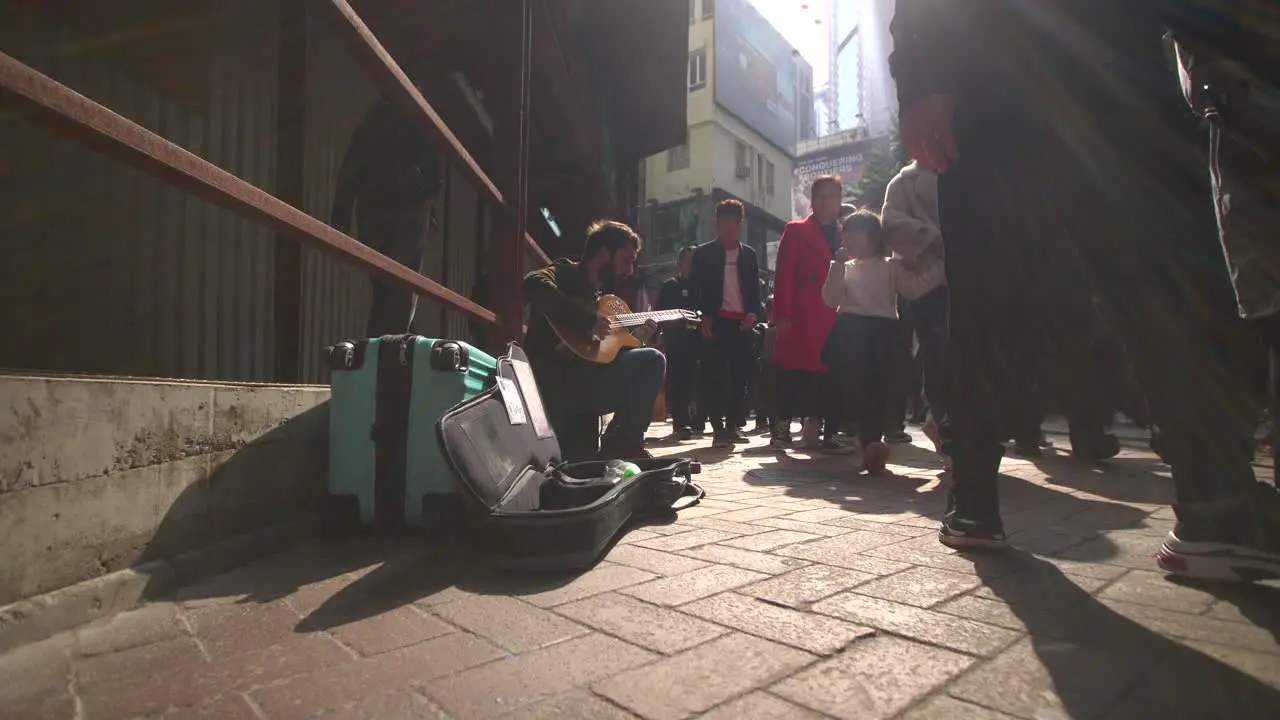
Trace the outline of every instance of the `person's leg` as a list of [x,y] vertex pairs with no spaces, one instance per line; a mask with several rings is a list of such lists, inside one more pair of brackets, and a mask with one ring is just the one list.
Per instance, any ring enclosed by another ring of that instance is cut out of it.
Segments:
[[[1212,188],[1201,157],[1207,139],[1191,122],[1178,126],[1178,115],[1168,112],[1155,121],[1126,115],[1107,117],[1106,146],[1080,159],[1076,180],[1101,172],[1116,193],[1101,196],[1075,182],[1063,183],[1053,202],[1065,210],[1042,209],[1047,226],[1076,223],[1070,238],[1079,245],[1143,384],[1148,391],[1154,423],[1160,428],[1160,452],[1172,468],[1177,526],[1166,539],[1158,556],[1160,567],[1171,573],[1207,578],[1248,579],[1263,573],[1280,573],[1280,495],[1256,480],[1252,467],[1250,392],[1241,369],[1242,341],[1248,342],[1235,295],[1244,303],[1251,289],[1279,292],[1274,275],[1262,286],[1249,287],[1242,267],[1231,273],[1222,251],[1236,249],[1237,230],[1264,242],[1245,254],[1274,252],[1277,226],[1237,228],[1231,216],[1249,206],[1273,215],[1280,206],[1280,191],[1274,186],[1266,199],[1251,194],[1266,185]],[[1212,175],[1231,183],[1231,167],[1220,167]],[[1091,209],[1078,218],[1064,209],[1083,207]],[[1215,218],[1214,197],[1225,200]],[[1135,97],[1132,106],[1142,109],[1142,97]]]
[[791,427],[800,407],[798,403],[799,384],[797,371],[773,365],[771,366],[775,379],[776,417],[772,428],[770,445],[775,449],[780,450],[790,447],[793,443]]
[[[416,271],[421,268],[431,209],[430,203],[424,201],[419,207],[404,207],[401,212],[385,217],[374,216],[358,218],[360,240],[369,247]],[[401,334],[414,331],[414,321],[416,309],[416,295],[398,284],[375,277],[371,281],[372,300],[368,317],[366,333],[370,337]]]
[[719,434],[723,428],[723,396],[724,364],[722,344],[715,333],[714,321],[712,338],[701,341],[701,348],[698,397],[699,413],[711,426],[713,433]]
[[[1273,268],[1259,257],[1251,269],[1237,264],[1229,273],[1224,258],[1215,278],[1206,278],[1181,296],[1184,334],[1177,354],[1163,353],[1149,331],[1137,337],[1138,364],[1151,366],[1152,410],[1161,431],[1161,448],[1170,465],[1175,483],[1178,524],[1160,549],[1159,562],[1162,569],[1176,574],[1217,579],[1244,579],[1280,575],[1280,498],[1273,489],[1257,482],[1252,468],[1254,424],[1252,394],[1242,371],[1253,330],[1238,319],[1238,307],[1228,302],[1221,291],[1222,281],[1234,274],[1236,296],[1247,311],[1267,304],[1267,297],[1280,291]],[[1248,258],[1243,248],[1275,247],[1280,223],[1280,184],[1273,171],[1257,175],[1249,153],[1224,142],[1215,177],[1220,184],[1210,197],[1222,197],[1217,227],[1201,222],[1199,242],[1211,241],[1213,228],[1221,231],[1220,245],[1235,259]],[[1190,241],[1170,228],[1171,241]],[[1271,125],[1280,129],[1280,117],[1274,117]]]
[[690,348],[681,343],[671,345],[667,350],[667,363],[668,403],[671,410],[674,429],[677,434],[691,434],[692,386],[695,366]]
[[887,432],[893,429],[885,422],[893,418],[889,405],[896,400],[898,394],[894,385],[894,374],[899,372],[899,368],[893,366],[890,361],[897,353],[900,336],[900,328],[889,322],[881,322],[873,318],[867,318],[866,327],[859,337],[859,354],[861,358],[858,369],[860,392],[858,398],[858,438],[861,446],[864,450],[872,443],[884,441]]
[[906,431],[907,409],[907,400],[910,394],[912,383],[911,347],[914,328],[914,319],[910,310],[910,304],[903,298],[898,298],[898,304],[900,319],[895,325],[894,332],[891,337],[895,354],[900,360],[887,368],[888,374],[884,376],[887,386],[877,394],[885,396],[885,416],[880,423],[884,429],[885,441],[897,444],[910,443],[912,438]]
[[934,444],[936,450],[941,451],[942,447],[938,424],[946,415],[947,405],[947,350],[950,311],[949,288],[944,286],[933,291],[912,303],[922,368],[924,393],[927,407],[927,413],[923,430],[925,434]]
[[728,349],[728,396],[726,406],[726,413],[729,419],[728,425],[734,440],[738,442],[745,442],[746,438],[738,430],[744,425],[747,418],[747,402],[751,384],[750,379],[753,363],[752,333],[745,331],[735,321],[726,329]]
[[602,450],[617,457],[630,458],[644,457],[644,436],[652,420],[653,407],[666,370],[666,361],[661,352],[652,348],[634,348],[621,351],[614,361],[603,368],[594,384],[595,405],[592,409],[600,416],[611,412],[614,416]]
[[699,437],[705,434],[707,423],[707,414],[705,398],[706,394],[704,371],[707,365],[707,356],[710,351],[709,344],[698,336],[691,342],[691,368],[690,372],[691,408],[691,426],[694,436]]
[[1024,239],[1018,227],[1020,193],[1014,193],[1024,180],[1007,171],[1004,160],[994,153],[1005,141],[990,137],[990,128],[979,127],[987,120],[968,114],[980,108],[957,110],[956,129],[958,138],[972,140],[960,165],[939,177],[939,196],[950,296],[947,412],[940,429],[944,451],[951,457],[952,469],[947,508],[939,536],[942,543],[959,548],[1000,547],[1006,539],[1000,514],[997,479],[1004,450],[1000,432],[1010,373],[1007,312],[1017,298],[1012,285],[1023,268],[1015,244]]
[[764,430],[772,434],[778,419],[778,391],[777,368],[765,360],[760,360],[759,365],[759,390],[756,411],[758,419],[764,422]]
[[703,375],[706,380],[703,384],[703,398],[714,435],[713,447],[725,448],[734,444],[729,432],[736,431],[735,418],[729,416],[732,381],[730,367],[739,329],[733,321],[717,318],[713,320],[712,335],[704,361]]

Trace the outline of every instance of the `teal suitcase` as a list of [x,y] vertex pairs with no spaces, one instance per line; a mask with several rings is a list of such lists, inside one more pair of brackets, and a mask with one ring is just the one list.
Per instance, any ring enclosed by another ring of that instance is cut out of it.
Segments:
[[386,530],[420,525],[434,531],[445,531],[459,503],[455,478],[442,457],[436,433],[437,421],[451,408],[482,393],[495,382],[496,359],[463,342],[427,338],[415,335],[397,335],[342,343],[328,349],[331,391],[328,503],[325,520],[326,529],[334,531],[371,526]]

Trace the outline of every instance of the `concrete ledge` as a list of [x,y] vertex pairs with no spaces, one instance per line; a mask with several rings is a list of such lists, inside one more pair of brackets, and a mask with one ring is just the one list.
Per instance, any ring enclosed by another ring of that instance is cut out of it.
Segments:
[[307,527],[327,492],[329,389],[322,386],[259,386],[155,380],[0,375],[0,608],[0,650],[164,596],[178,586],[234,566],[279,547]]
[[0,607],[0,654],[107,617],[136,608],[147,601],[168,595],[233,568],[281,551],[298,542],[313,536],[319,528],[319,513],[305,513],[289,523],[234,537],[209,547],[187,553],[170,560],[161,560],[114,572]]

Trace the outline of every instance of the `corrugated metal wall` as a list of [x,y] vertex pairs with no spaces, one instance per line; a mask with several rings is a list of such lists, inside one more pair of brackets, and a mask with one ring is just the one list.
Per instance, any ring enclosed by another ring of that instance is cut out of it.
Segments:
[[[0,157],[14,158],[3,186],[25,188],[22,194],[1,196],[0,311],[12,342],[0,343],[0,366],[19,369],[254,381],[270,379],[272,351],[272,242],[268,230],[26,123],[10,121],[0,133]],[[240,0],[220,31],[223,51],[211,70],[208,106],[195,111],[163,97],[91,55],[52,52],[62,46],[55,30],[37,41],[22,59],[51,77],[250,182],[268,189],[273,186],[275,77],[272,4]]]
[[[452,290],[468,297],[473,293],[478,265],[486,255],[489,222],[487,208],[481,206],[476,189],[470,185],[459,169],[451,168],[448,177],[447,189],[448,209],[446,227],[447,235],[442,274],[433,276]],[[461,313],[445,309],[437,304],[436,316],[443,316],[445,337],[472,340],[468,317]]]
[[[0,324],[8,336],[0,345],[0,369],[246,381],[272,381],[274,350],[274,236],[267,228],[186,194],[25,122],[0,119],[0,182],[16,191],[0,195]],[[277,9],[274,2],[230,0],[219,31],[218,53],[210,69],[210,97],[204,107],[192,108],[165,97],[93,56],[51,52],[63,45],[53,29],[46,37],[13,39],[0,29],[5,50],[66,85],[269,192],[275,187]],[[336,173],[353,131],[376,96],[372,83],[325,26],[313,17],[309,22],[303,210],[328,222]],[[302,358],[304,382],[327,382],[322,349],[340,340],[362,336],[370,298],[368,273],[329,255],[304,248],[302,293]],[[474,189],[452,168],[440,196],[422,271],[463,295],[471,295],[490,223]],[[469,339],[468,318],[428,299],[418,307],[418,332]]]

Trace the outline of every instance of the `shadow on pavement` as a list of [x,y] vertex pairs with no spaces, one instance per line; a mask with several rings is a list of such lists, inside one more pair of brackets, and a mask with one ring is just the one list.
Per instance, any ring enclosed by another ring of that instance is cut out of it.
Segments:
[[[967,687],[982,695],[982,704],[1023,717],[1060,717],[1045,707],[1045,697],[1021,680],[1027,661],[1038,660],[1050,677],[1053,689],[1068,717],[1123,720],[1146,718],[1201,720],[1212,718],[1280,718],[1280,690],[1202,651],[1161,636],[1094,598],[1051,563],[1020,552],[1011,558],[1025,567],[1019,572],[1008,576],[1009,553],[971,556],[986,585],[1010,608],[1029,633],[1028,648],[1016,648],[966,678],[956,693],[965,696]],[[1019,654],[1023,649],[1035,655],[1033,659]],[[1196,616],[1187,616],[1186,623],[1196,623]],[[1273,655],[1263,661],[1276,662]]]
[[1084,464],[1068,455],[1051,455],[1041,458],[1017,458],[1032,465],[1045,476],[1046,482],[1052,485],[1086,492],[1120,502],[1159,505],[1170,504],[1173,499],[1173,484],[1168,477],[1156,473],[1162,471],[1168,473],[1168,467],[1156,458],[1137,456],[1122,456],[1097,463]]
[[[1170,582],[1208,593],[1231,606],[1249,623],[1270,633],[1280,644],[1280,586],[1273,584],[1231,584],[1200,582],[1177,578],[1169,578]],[[1276,658],[1275,665],[1280,668],[1280,658]]]
[[[457,543],[429,546],[411,540],[396,551],[385,553],[386,561],[334,593],[296,625],[296,631],[301,633],[321,631],[385,613],[405,605],[422,602],[428,605],[441,604],[465,595],[494,595],[512,597],[525,597],[557,590],[578,579],[593,568],[567,571],[527,572],[493,567],[483,555]],[[677,516],[672,514],[641,519],[614,538],[597,561],[603,560],[617,543],[630,531],[675,523]]]

